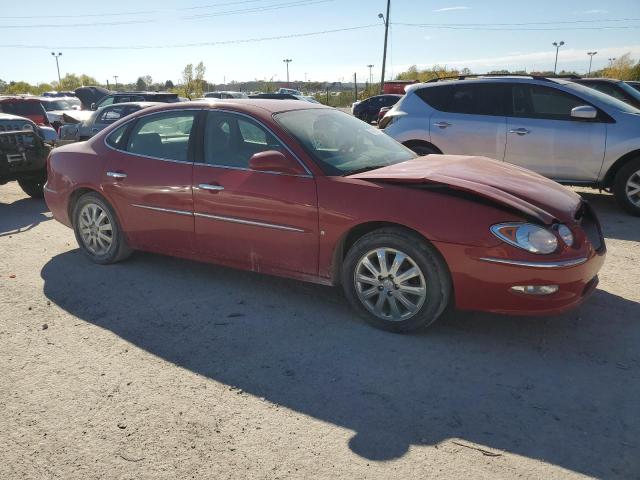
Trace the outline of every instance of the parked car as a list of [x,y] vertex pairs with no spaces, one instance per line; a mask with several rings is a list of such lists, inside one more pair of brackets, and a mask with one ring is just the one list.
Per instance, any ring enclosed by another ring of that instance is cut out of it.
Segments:
[[396,331],[408,331],[433,323],[450,304],[462,309],[519,314],[553,314],[578,305],[594,290],[606,250],[598,222],[589,205],[573,192],[533,172],[485,158],[450,156],[421,158],[380,131],[336,109],[294,100],[250,100],[225,103],[204,102],[156,106],[136,113],[112,125],[85,142],[60,147],[51,152],[45,198],[55,218],[73,229],[81,249],[91,261],[106,265],[125,259],[133,249],[147,250],[330,285],[341,284],[349,301],[374,326]]
[[204,94],[204,98],[232,99],[233,98],[246,98],[248,97],[245,92],[229,91],[221,91],[217,92],[207,92]]
[[601,92],[612,96],[639,109],[640,107],[640,91],[637,90],[623,81],[609,78],[583,78],[579,79],[572,79],[573,82],[593,88]]
[[63,116],[65,112],[80,110],[81,106],[80,100],[74,97],[41,97],[40,102],[44,108],[49,122],[56,131],[65,123]]
[[403,95],[395,94],[386,94],[384,95],[379,95],[371,97],[361,101],[352,107],[353,113],[355,117],[368,123],[370,123],[377,120],[379,111],[383,107],[390,107],[397,103]]
[[0,185],[12,181],[17,181],[25,193],[30,196],[36,198],[43,197],[43,186],[46,180],[46,160],[50,149],[41,136],[39,127],[30,119],[10,114],[0,113]]
[[303,93],[300,91],[295,89],[287,88],[279,88],[276,93],[281,94],[290,94],[299,96],[303,96]]
[[392,107],[382,107],[378,113],[377,119],[377,123],[380,124],[381,121],[389,110],[391,110]]
[[87,140],[108,126],[116,122],[127,115],[148,107],[160,104],[159,102],[128,102],[126,103],[120,103],[100,108],[91,114],[88,118],[74,123],[70,121],[61,127],[60,134],[59,144],[62,145],[74,142]]
[[72,91],[61,91],[59,92],[55,91],[51,91],[49,92],[45,92],[40,96],[45,97],[53,98],[60,97],[75,97],[75,93]]
[[626,81],[626,83],[635,89],[635,90],[640,91],[640,81]]
[[632,215],[640,214],[640,110],[591,88],[564,80],[539,77],[482,77],[463,80],[433,82],[410,86],[404,98],[385,115],[381,126],[388,135],[422,155],[442,153],[485,156],[527,168],[564,184],[588,186],[613,192],[620,205]]
[[0,96],[0,112],[28,118],[38,125],[49,125],[49,121],[45,110],[38,97],[26,96]]
[[91,105],[91,110],[96,110],[99,108],[113,104],[132,102],[140,102],[144,101],[151,102],[174,103],[181,101],[177,94],[168,92],[153,92],[135,91],[133,92],[124,92],[110,93]]
[[96,103],[101,99],[112,93],[108,90],[102,87],[98,86],[86,86],[77,88],[74,92],[76,96],[81,102],[82,106],[82,110],[91,110],[91,106]]

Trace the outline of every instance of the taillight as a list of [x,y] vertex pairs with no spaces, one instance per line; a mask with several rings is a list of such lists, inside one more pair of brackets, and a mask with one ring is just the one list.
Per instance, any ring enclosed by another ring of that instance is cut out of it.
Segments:
[[394,115],[389,115],[385,114],[385,115],[378,123],[379,130],[380,129],[384,129],[393,123],[398,117]]

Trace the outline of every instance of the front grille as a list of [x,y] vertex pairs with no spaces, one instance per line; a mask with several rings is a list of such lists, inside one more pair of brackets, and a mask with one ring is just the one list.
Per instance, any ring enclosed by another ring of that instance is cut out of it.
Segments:
[[593,247],[598,252],[602,251],[605,247],[604,239],[600,224],[591,206],[585,201],[583,201],[575,216],[576,221],[579,223]]
[[20,124],[10,123],[4,123],[0,122],[0,143],[5,144],[20,146],[30,145],[26,137],[33,134],[29,133],[25,133],[5,134],[2,133],[7,132],[22,131],[23,129],[24,123]]

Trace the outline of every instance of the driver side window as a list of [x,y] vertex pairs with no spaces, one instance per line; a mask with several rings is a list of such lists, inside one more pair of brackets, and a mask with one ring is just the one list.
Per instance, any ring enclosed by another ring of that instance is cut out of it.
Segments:
[[269,150],[283,150],[282,146],[273,135],[257,123],[245,117],[227,112],[210,111],[207,115],[204,137],[204,164],[238,168],[248,168],[250,158],[257,153]]

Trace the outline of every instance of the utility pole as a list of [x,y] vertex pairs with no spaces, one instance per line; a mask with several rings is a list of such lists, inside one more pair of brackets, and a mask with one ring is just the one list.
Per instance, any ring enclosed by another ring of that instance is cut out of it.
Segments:
[[589,65],[588,75],[590,75],[592,67],[592,64],[593,56],[597,54],[598,52],[596,51],[592,51],[594,52],[587,52],[587,55],[590,56],[590,60]]
[[51,55],[55,57],[56,63],[59,86],[60,90],[62,87],[61,82],[61,78],[59,66],[59,57],[62,56],[62,53],[58,53],[56,56],[55,52],[51,52]]
[[383,58],[382,69],[381,82],[380,89],[383,94],[384,88],[386,62],[387,52],[388,36],[390,9],[390,4],[391,0],[387,0],[386,17],[381,13],[377,16],[383,20],[385,27],[384,45]]
[[613,64],[613,62],[617,59],[614,57],[610,58],[608,58],[609,64],[609,68],[612,68]]
[[115,81],[115,87],[114,87],[117,92],[118,86],[118,80],[119,76],[115,75],[113,77]]
[[558,42],[553,42],[552,46],[556,47],[556,52],[554,68],[554,74],[556,74],[557,69],[557,65],[559,48],[565,44],[565,42],[563,41]]
[[107,89],[107,90],[111,90],[110,89],[109,79],[106,79]]
[[358,94],[357,77],[357,73],[354,72],[354,78],[355,96],[355,100],[353,101],[358,101]]
[[290,87],[289,72],[289,63],[293,62],[292,61],[292,59],[285,59],[282,61],[286,64],[287,80],[287,87]]

